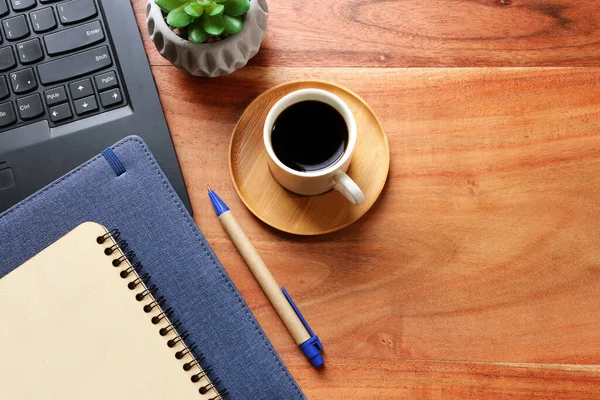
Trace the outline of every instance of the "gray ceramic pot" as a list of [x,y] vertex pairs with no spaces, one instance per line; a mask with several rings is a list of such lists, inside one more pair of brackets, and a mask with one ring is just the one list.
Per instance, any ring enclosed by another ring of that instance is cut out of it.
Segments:
[[215,43],[195,44],[183,39],[174,33],[165,22],[161,9],[152,0],[148,0],[146,9],[147,25],[150,36],[160,54],[178,68],[186,71],[195,76],[201,76],[214,77],[228,74],[246,65],[249,59],[256,55],[266,35],[268,14],[268,6],[266,0],[251,0],[250,8],[245,17],[242,30],[238,33]]

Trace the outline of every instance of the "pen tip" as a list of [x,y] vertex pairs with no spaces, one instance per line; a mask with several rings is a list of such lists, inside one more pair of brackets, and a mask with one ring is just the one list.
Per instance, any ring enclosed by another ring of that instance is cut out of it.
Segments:
[[211,188],[209,187],[207,187],[208,193],[212,192]]

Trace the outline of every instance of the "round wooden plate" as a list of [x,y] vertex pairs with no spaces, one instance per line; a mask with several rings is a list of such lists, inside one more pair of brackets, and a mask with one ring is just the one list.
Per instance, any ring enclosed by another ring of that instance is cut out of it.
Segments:
[[[371,108],[358,95],[343,87],[323,81],[298,81],[279,85],[263,93],[249,105],[234,128],[230,146],[229,160],[231,176],[236,190],[241,199],[253,214],[267,224],[284,232],[301,235],[316,235],[336,231],[350,225],[364,215],[373,205],[384,187],[389,169],[389,146],[386,134]],[[282,97],[290,92],[306,88],[316,88],[330,91],[345,101],[352,111],[356,119],[358,131],[358,140],[348,173],[363,190],[366,200],[361,206],[354,206],[337,191],[332,191],[320,196],[300,196],[286,190],[272,177],[267,162],[267,156],[263,141],[263,127],[266,116],[271,107]]]

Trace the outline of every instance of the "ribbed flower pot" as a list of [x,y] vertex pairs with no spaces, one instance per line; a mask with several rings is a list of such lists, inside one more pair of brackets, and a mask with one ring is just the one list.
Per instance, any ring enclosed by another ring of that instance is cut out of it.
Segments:
[[256,55],[266,35],[268,15],[268,6],[266,0],[250,0],[250,8],[243,19],[243,28],[239,33],[229,36],[222,40],[211,43],[194,44],[174,33],[166,23],[161,9],[152,0],[148,0],[146,8],[146,18],[149,34],[159,53],[176,67],[196,76],[214,77],[229,74],[246,65],[249,59]]

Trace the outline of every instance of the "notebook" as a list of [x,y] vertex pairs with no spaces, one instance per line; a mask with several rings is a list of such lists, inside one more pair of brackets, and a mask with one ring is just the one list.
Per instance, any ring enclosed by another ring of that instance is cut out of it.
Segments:
[[228,390],[227,400],[281,400],[305,398],[214,253],[173,189],[145,144],[139,137],[132,136],[123,140],[0,215],[0,280],[21,265],[84,222],[93,221],[111,229],[119,229],[122,238],[128,242],[128,251],[133,251],[157,290],[156,296],[164,298],[163,308],[170,310],[191,343],[196,344],[195,352],[209,372],[209,377],[220,391]]
[[0,280],[0,395],[3,399],[22,400],[39,398],[56,399],[143,399],[218,400],[222,398],[190,352],[190,344],[185,342],[185,334],[177,331],[176,321],[171,321],[157,299],[148,290],[139,265],[133,266],[108,231],[101,225],[89,222],[81,225]]

